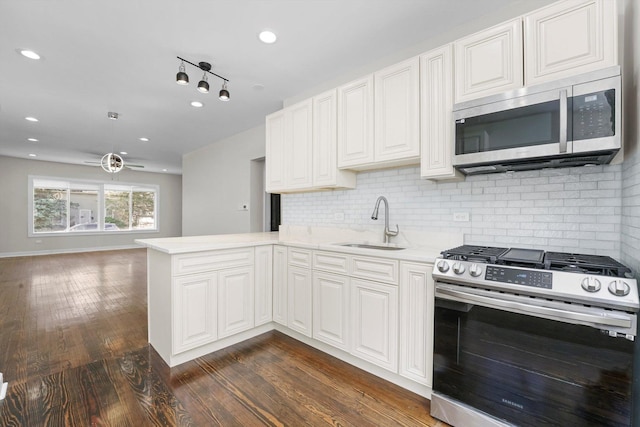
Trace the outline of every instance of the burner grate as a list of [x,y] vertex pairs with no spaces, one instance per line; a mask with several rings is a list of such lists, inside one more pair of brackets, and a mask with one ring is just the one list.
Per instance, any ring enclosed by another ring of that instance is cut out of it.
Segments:
[[496,263],[499,256],[509,249],[507,248],[490,247],[469,245],[463,245],[458,247],[441,252],[441,253],[445,259],[466,261],[488,263]]
[[544,264],[545,268],[549,270],[576,272],[613,277],[625,277],[632,272],[629,268],[621,264],[612,258],[607,256],[591,255],[554,252],[545,252]]

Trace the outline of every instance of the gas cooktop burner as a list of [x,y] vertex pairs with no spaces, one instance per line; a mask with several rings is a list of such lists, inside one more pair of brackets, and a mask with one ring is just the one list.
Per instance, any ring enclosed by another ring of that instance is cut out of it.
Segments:
[[545,252],[541,250],[516,248],[487,247],[483,246],[465,245],[441,252],[443,258],[456,261],[463,261],[530,268],[543,270],[572,272],[622,278],[631,275],[631,270],[610,257],[604,256],[554,252]]

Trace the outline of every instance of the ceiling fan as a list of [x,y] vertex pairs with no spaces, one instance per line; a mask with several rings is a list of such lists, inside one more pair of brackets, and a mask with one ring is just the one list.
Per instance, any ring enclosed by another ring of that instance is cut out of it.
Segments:
[[[103,170],[109,173],[116,173],[120,171],[125,167],[130,169],[139,168],[144,168],[143,165],[128,164],[130,163],[125,164],[124,159],[120,155],[113,152],[104,154],[100,161],[84,161],[88,164],[93,164],[101,166]],[[119,113],[113,112],[108,112],[108,119],[116,121],[119,117]]]

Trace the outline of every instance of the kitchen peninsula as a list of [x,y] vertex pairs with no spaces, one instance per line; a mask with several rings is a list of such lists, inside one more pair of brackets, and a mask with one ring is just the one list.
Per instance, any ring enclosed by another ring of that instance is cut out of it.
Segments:
[[441,248],[461,244],[463,236],[440,233],[400,233],[390,250],[343,246],[355,242],[386,246],[380,242],[383,236],[378,231],[282,226],[280,233],[253,233],[135,240],[139,244],[147,247],[148,279],[148,324],[149,342],[169,366],[174,366],[275,329],[365,370],[427,397],[431,394],[433,296],[432,265]]

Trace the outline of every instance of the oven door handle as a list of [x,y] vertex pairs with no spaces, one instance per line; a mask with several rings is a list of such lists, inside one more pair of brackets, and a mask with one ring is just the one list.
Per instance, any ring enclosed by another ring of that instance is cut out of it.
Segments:
[[588,313],[556,308],[542,306],[484,296],[444,287],[437,286],[435,294],[436,298],[442,298],[448,300],[471,304],[481,305],[485,307],[508,311],[520,314],[531,315],[548,319],[562,321],[566,323],[577,323],[594,327],[599,329],[608,327],[623,328],[631,328],[633,323],[630,317],[625,315],[611,312],[599,311],[593,313]]

